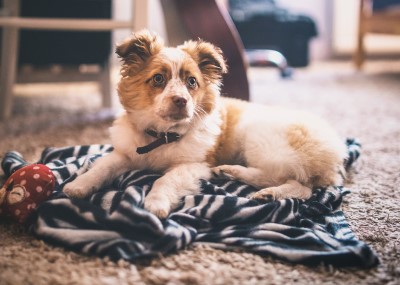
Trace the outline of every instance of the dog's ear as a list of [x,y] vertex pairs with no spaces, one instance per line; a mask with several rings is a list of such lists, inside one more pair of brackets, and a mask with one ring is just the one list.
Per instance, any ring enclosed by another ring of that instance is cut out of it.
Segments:
[[151,33],[147,30],[142,30],[142,31],[135,33],[131,37],[127,39],[116,47],[116,53],[122,60],[124,64],[137,66],[140,65],[148,60],[151,56],[156,54],[162,49],[163,45],[163,41],[155,34]]
[[206,78],[214,83],[220,85],[223,74],[227,73],[227,66],[221,49],[217,47],[210,43],[200,40],[196,41],[188,41],[183,44],[180,48],[184,51],[188,53],[197,63],[201,71]]

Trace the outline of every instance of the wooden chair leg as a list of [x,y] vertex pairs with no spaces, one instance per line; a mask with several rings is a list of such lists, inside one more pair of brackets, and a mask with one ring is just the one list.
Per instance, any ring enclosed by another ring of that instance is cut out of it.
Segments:
[[2,120],[6,119],[10,117],[12,112],[13,90],[13,86],[15,82],[16,70],[16,62],[17,44],[18,39],[17,30],[14,28],[3,28],[2,40],[1,61],[0,87],[0,119]]
[[354,59],[355,64],[357,69],[359,70],[361,69],[364,62],[365,56],[364,36],[364,34],[363,33],[359,33],[357,40],[357,44],[356,51]]
[[[16,80],[18,48],[19,44],[19,29],[12,27],[6,27],[2,29],[1,65],[0,76],[0,120],[4,120],[10,117],[12,112],[13,91],[13,87]],[[17,15],[19,10],[19,1],[5,1],[4,5],[6,5],[10,10],[12,15]]]
[[100,90],[102,98],[102,104],[103,108],[112,108],[112,93],[113,93],[111,89],[111,73],[110,69],[111,69],[110,65],[109,60],[102,66],[102,68],[101,72],[99,76],[99,80]]
[[360,70],[362,67],[365,57],[365,46],[364,44],[366,19],[365,10],[365,4],[363,0],[360,1],[359,16],[359,20],[357,37],[356,50],[354,56],[354,62],[357,69]]

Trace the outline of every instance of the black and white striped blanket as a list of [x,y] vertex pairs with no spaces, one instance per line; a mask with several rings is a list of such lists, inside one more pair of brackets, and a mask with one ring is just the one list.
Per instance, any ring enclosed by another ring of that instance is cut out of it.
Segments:
[[[170,253],[184,248],[193,243],[205,243],[216,248],[227,249],[239,249],[270,256],[294,263],[309,264],[330,264],[334,266],[349,266],[370,267],[378,264],[378,259],[372,250],[352,233],[340,207],[343,198],[350,191],[343,187],[330,187],[326,189],[314,189],[312,197],[308,200],[288,199],[263,203],[245,198],[256,189],[248,185],[233,181],[202,181],[202,194],[186,196],[179,207],[164,221],[143,209],[144,198],[151,188],[152,184],[160,175],[150,171],[132,171],[118,178],[109,186],[85,200],[72,200],[63,195],[61,191],[63,185],[81,173],[87,170],[98,157],[108,154],[113,148],[109,145],[90,145],[61,148],[49,148],[44,151],[39,162],[47,165],[55,174],[58,184],[53,198],[41,205],[33,216],[30,231],[39,238],[51,244],[79,252],[103,257],[107,256],[113,260],[123,259],[133,261],[138,258]],[[1,163],[6,176],[27,164],[18,152],[8,152]],[[347,139],[349,158],[346,163],[347,168],[359,157],[360,145],[356,140]]]

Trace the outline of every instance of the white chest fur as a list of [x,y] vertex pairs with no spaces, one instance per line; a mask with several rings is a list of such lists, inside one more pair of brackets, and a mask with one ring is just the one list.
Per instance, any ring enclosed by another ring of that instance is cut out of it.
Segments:
[[132,169],[151,169],[157,171],[164,171],[173,166],[185,163],[198,162],[204,162],[209,151],[214,147],[217,138],[221,132],[220,127],[221,123],[221,119],[217,110],[204,118],[193,121],[188,127],[185,133],[181,134],[180,140],[167,144],[162,145],[151,151],[145,154],[138,154],[135,148],[145,146],[156,139],[150,136],[141,130],[137,130],[131,122],[126,114],[117,119],[114,124],[110,129],[112,142],[115,150],[129,157],[132,163]]

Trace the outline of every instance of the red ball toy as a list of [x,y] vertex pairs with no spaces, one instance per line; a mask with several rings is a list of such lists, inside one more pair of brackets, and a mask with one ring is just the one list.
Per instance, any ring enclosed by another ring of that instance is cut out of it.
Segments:
[[4,216],[12,219],[20,223],[24,223],[30,214],[44,201],[48,199],[54,190],[55,186],[55,178],[51,170],[47,166],[40,164],[33,164],[24,167],[18,170],[11,175],[0,189],[0,217]]

